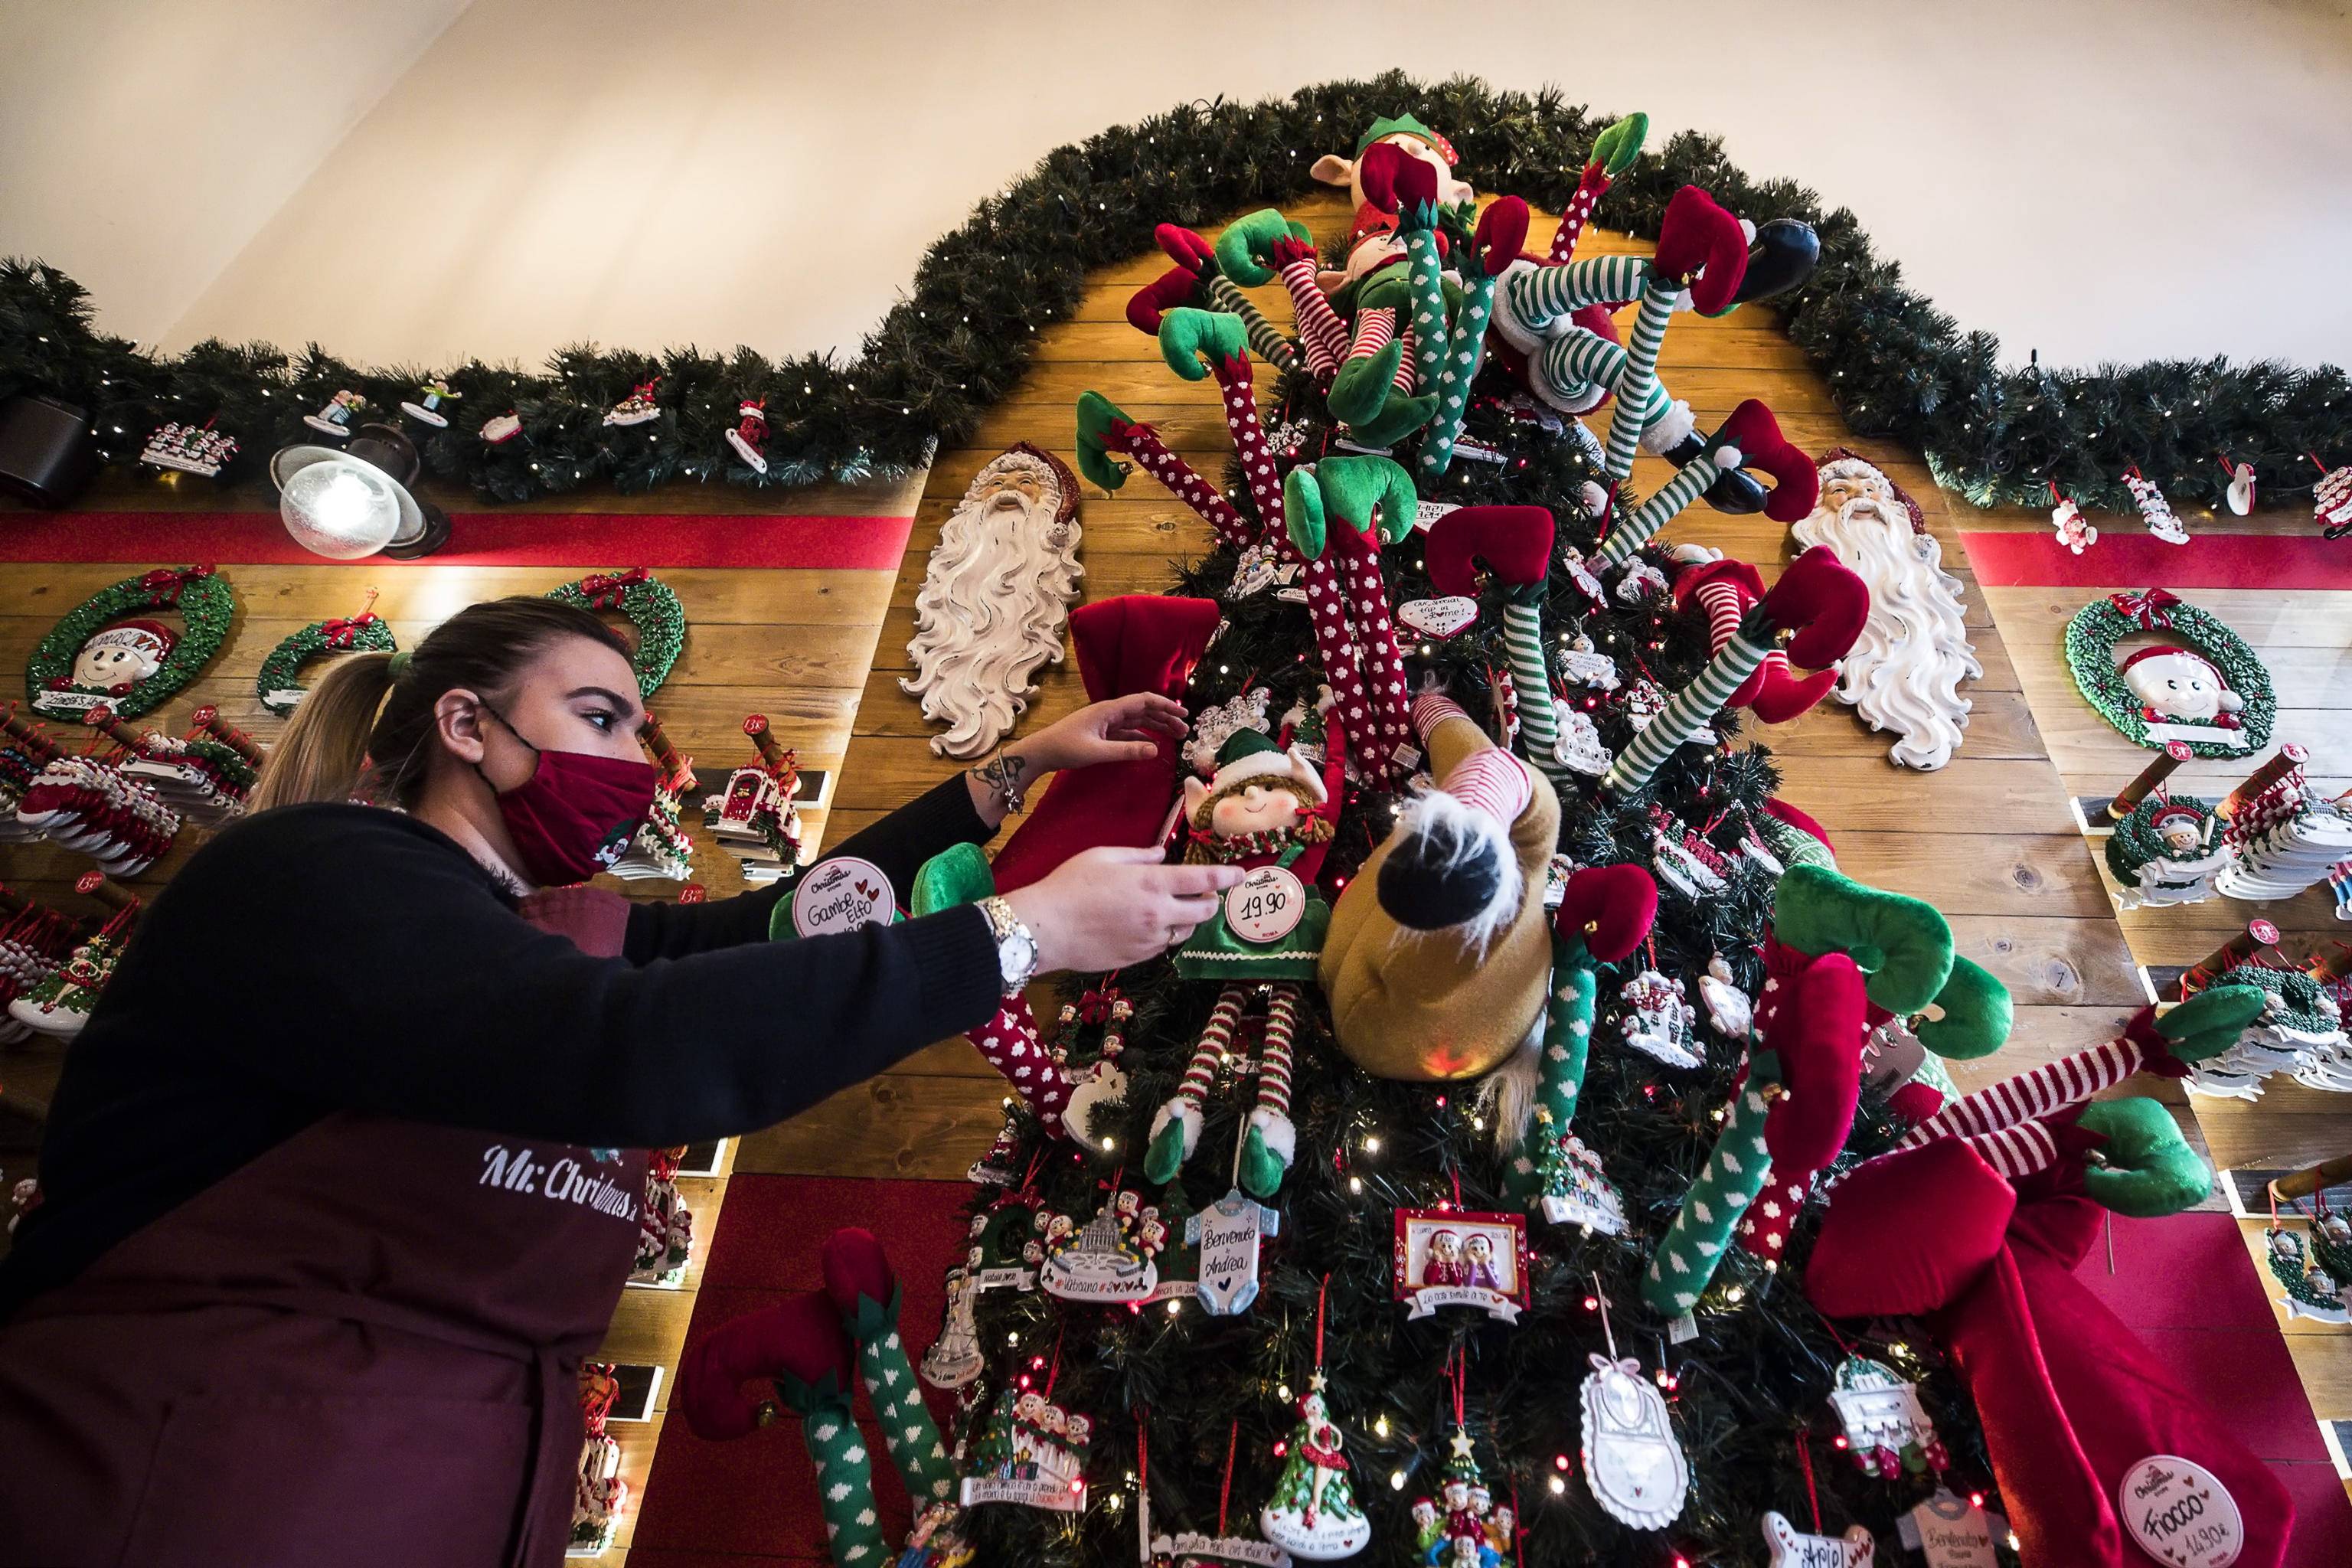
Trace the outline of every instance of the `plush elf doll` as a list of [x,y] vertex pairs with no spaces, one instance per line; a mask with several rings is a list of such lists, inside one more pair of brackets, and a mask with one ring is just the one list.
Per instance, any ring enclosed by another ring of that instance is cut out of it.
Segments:
[[1306,856],[1332,837],[1338,811],[1331,784],[1299,751],[1282,751],[1262,731],[1237,729],[1219,751],[1213,779],[1186,778],[1182,807],[1186,863],[1214,862],[1283,873],[1254,879],[1203,922],[1174,957],[1179,973],[1189,979],[1217,979],[1223,987],[1176,1092],[1155,1114],[1144,1170],[1151,1181],[1165,1184],[1197,1146],[1202,1125],[1202,1103],[1258,982],[1267,982],[1265,1033],[1256,1105],[1250,1114],[1241,1163],[1241,1184],[1255,1197],[1271,1197],[1293,1159],[1297,1133],[1288,1114],[1291,1043],[1299,1015],[1302,984],[1313,979],[1330,917],[1328,907],[1298,873]]
[[1559,805],[1555,790],[1523,762],[1495,746],[1480,726],[1444,695],[1429,694],[1413,703],[1411,718],[1438,785],[1412,801],[1338,900],[1319,968],[1341,1049],[1373,1076],[1412,1081],[1460,1080],[1483,1075],[1505,1061],[1543,1016],[1553,947],[1542,894],[1559,835]]

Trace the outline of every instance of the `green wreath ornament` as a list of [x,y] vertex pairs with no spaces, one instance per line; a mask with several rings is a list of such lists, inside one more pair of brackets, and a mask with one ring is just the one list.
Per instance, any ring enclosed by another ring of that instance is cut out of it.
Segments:
[[[154,710],[188,685],[220,650],[234,620],[236,606],[230,584],[210,565],[155,569],[115,583],[87,600],[56,624],[35,649],[27,667],[28,700],[37,712],[76,720],[94,707],[106,706],[120,719],[134,718]],[[92,637],[120,623],[137,621],[158,610],[176,610],[184,625],[147,675],[106,688],[78,685],[73,677],[78,658]]]
[[2105,850],[2107,866],[2126,887],[2136,881],[2141,867],[2162,860],[2182,865],[2206,859],[2210,852],[2206,836],[2201,831],[2199,843],[2183,851],[2168,843],[2158,826],[2158,820],[2192,819],[2201,826],[2213,816],[2212,804],[2200,797],[2181,794],[2161,795],[2151,792],[2115,826]]
[[650,699],[667,679],[682,648],[688,625],[681,602],[671,589],[641,566],[624,572],[594,574],[551,591],[546,597],[592,609],[617,609],[639,634],[633,662],[642,698]]
[[[2088,603],[2067,623],[2063,649],[2071,674],[2085,701],[2127,740],[2152,750],[2162,750],[2168,740],[2181,739],[2199,758],[2231,760],[2247,758],[2268,744],[2276,711],[2276,699],[2267,669],[2249,646],[2217,617],[2158,587],[2118,594]],[[2144,710],[2130,689],[2114,655],[2122,637],[2139,632],[2167,633],[2170,642],[2203,658],[2220,674],[2226,690],[2240,699],[2242,706],[2218,724],[2175,723]],[[2226,733],[2242,739],[2242,745],[2204,737]]]
[[291,713],[308,691],[297,677],[300,666],[323,654],[353,651],[395,652],[398,647],[387,623],[368,608],[352,617],[328,619],[311,623],[283,639],[264,660],[257,675],[256,693],[264,709],[280,718]]

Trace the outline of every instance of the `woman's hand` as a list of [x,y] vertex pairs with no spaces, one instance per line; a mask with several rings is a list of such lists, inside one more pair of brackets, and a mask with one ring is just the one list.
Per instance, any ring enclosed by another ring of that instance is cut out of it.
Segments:
[[1045,773],[1104,763],[1148,759],[1157,753],[1157,737],[1181,739],[1188,731],[1181,704],[1156,693],[1138,693],[1091,704],[1002,748],[994,756],[965,774],[976,811],[992,828],[1022,802],[1030,785]]
[[1088,766],[1102,763],[1147,759],[1156,754],[1158,738],[1181,739],[1188,731],[1181,704],[1157,693],[1141,692],[1091,704],[1048,725],[1006,750],[1023,756],[1032,774]]
[[1099,846],[1075,855],[1042,880],[1004,896],[1038,945],[1038,972],[1103,972],[1146,962],[1184,941],[1216,909],[1222,891],[1242,880],[1240,868],[1211,865],[1169,866],[1157,849]]

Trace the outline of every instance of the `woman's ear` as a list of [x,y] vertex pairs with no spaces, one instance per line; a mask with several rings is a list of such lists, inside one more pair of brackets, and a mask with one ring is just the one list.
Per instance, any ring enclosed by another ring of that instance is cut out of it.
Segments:
[[467,689],[451,689],[436,700],[434,710],[434,730],[443,748],[458,761],[478,766],[486,755],[482,707],[479,696]]

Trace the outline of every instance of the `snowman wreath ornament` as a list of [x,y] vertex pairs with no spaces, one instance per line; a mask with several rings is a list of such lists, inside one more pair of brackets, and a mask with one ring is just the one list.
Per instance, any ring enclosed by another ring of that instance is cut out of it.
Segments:
[[[2277,703],[2267,670],[2251,648],[2217,617],[2159,587],[2116,594],[2085,605],[2067,624],[2065,650],[2069,669],[2086,701],[2126,738],[2153,750],[2171,741],[2184,741],[2200,758],[2229,758],[2245,755],[2268,744]],[[2116,649],[2122,637],[2141,633],[2158,633],[2169,639],[2137,648],[2117,661]]]

